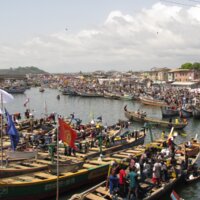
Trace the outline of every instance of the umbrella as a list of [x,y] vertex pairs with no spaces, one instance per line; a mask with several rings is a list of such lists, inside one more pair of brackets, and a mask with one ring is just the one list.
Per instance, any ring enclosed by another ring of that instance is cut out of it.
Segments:
[[14,98],[13,96],[4,90],[0,89],[0,103],[7,103],[11,102]]

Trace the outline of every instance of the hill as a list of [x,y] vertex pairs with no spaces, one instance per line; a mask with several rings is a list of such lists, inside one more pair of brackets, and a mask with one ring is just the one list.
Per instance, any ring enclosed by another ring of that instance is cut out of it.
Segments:
[[16,68],[4,69],[0,69],[0,73],[1,75],[12,74],[18,75],[33,74],[48,74],[48,72],[46,72],[36,67],[32,66],[28,67],[20,67]]

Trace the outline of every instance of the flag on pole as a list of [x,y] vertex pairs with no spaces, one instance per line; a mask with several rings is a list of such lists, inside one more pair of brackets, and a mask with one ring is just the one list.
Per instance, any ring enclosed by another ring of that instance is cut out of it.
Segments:
[[19,141],[19,135],[14,123],[12,119],[12,116],[8,113],[6,109],[5,108],[5,112],[7,120],[7,131],[8,135],[10,135],[12,149],[15,150]]
[[59,139],[63,141],[63,143],[67,143],[70,147],[76,149],[75,143],[76,137],[77,139],[77,134],[75,130],[74,130],[66,123],[60,118],[58,118],[59,126]]
[[30,100],[31,99],[27,98],[24,103],[24,107],[26,107]]
[[174,200],[181,200],[181,199],[177,193],[173,190],[170,195],[171,199]]

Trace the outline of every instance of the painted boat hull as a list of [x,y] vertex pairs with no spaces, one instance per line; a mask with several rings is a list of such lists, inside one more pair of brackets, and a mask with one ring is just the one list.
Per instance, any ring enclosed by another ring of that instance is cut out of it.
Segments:
[[[3,200],[19,200],[23,199],[34,200],[38,200],[57,195],[56,194],[56,184],[57,178],[49,179],[38,182],[36,180],[34,183],[34,179],[33,177],[33,181],[28,183],[23,183],[17,184],[19,183],[6,184],[0,183],[0,199]],[[108,170],[109,164],[105,164],[107,165],[101,165],[95,168],[92,168],[87,170],[83,170],[75,174],[63,176],[62,175],[59,179],[59,193],[61,193],[69,191],[73,189],[76,189],[83,185],[94,182],[94,183],[99,181],[105,179]]]
[[[63,164],[59,164],[59,173],[75,172],[77,171],[83,166],[84,162],[77,162],[75,163],[69,163]],[[55,164],[50,164],[48,167],[50,172],[53,174],[56,174],[57,172],[57,165]]]
[[133,112],[125,111],[125,115],[127,119],[128,118],[131,121],[141,122],[142,123],[149,122],[161,127],[168,128],[174,127],[174,129],[182,129],[186,127],[187,126],[187,122],[183,123],[170,123],[167,121],[157,119],[148,117],[141,117],[141,115],[136,113],[137,112]]
[[165,118],[170,117],[179,116],[179,111],[177,110],[172,109],[165,107],[161,107],[162,116],[163,118],[167,117]]
[[146,97],[140,97],[141,104],[142,103],[146,105],[157,106],[161,106],[159,107],[164,106],[168,106],[166,105],[168,104],[163,101],[158,100],[154,99],[144,98]]
[[38,151],[6,151],[5,153],[9,159],[29,159],[37,157]]

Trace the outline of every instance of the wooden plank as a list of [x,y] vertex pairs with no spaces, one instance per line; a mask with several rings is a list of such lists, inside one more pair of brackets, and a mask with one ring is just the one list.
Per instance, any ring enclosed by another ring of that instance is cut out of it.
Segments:
[[92,200],[105,200],[105,198],[101,197],[91,193],[90,193],[86,195],[86,198]]
[[37,167],[45,167],[47,165],[35,163],[30,163],[30,166]]
[[38,163],[49,164],[51,164],[51,161],[41,160],[37,160]]
[[30,167],[25,166],[18,164],[13,164],[9,167],[13,167],[23,169],[29,169]]
[[104,195],[109,196],[110,196],[109,189],[105,190],[107,189],[104,187],[99,187],[95,190],[98,192]]
[[42,172],[38,172],[33,175],[36,176],[44,178],[56,178],[57,176],[46,173]]
[[111,155],[114,157],[125,158],[129,158],[128,154],[127,156],[125,155],[115,154]]
[[90,164],[86,163],[82,166],[85,168],[95,168],[97,166],[95,165]]
[[92,164],[98,164],[96,165],[101,164],[109,164],[109,162],[101,161],[96,160],[92,160],[88,162]]

